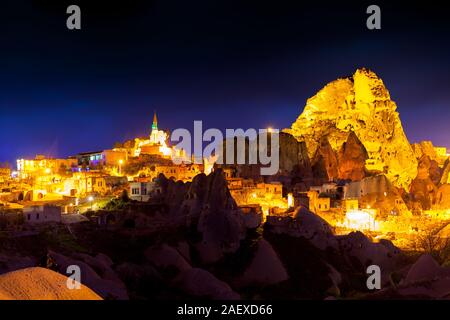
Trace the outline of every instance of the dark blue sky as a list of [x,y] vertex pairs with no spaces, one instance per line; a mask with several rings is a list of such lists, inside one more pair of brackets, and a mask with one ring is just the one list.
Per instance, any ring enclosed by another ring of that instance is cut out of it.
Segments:
[[[56,6],[49,1],[16,1],[2,5],[0,16],[0,135],[0,161],[33,156],[38,153],[63,157],[86,151],[109,148],[117,141],[148,134],[154,109],[158,111],[160,127],[170,129],[181,127],[191,128],[194,120],[204,120],[204,127],[235,128],[288,127],[302,111],[306,100],[327,83],[341,76],[351,75],[357,67],[369,67],[383,79],[398,107],[405,130],[411,142],[430,139],[437,145],[450,146],[450,43],[449,38],[450,22],[443,7],[400,3],[378,2],[382,10],[382,31],[368,31],[365,26],[367,2],[351,2],[304,4],[275,1],[129,1],[122,5],[104,1],[60,1]],[[68,31],[65,25],[67,4],[78,3],[82,10],[82,31]]]

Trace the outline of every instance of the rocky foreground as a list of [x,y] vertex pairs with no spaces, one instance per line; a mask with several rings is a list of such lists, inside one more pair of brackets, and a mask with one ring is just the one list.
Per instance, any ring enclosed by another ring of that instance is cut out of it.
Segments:
[[[379,299],[388,297],[403,298],[447,298],[450,291],[450,269],[442,267],[428,254],[419,258],[406,254],[384,239],[375,243],[359,231],[336,237],[331,226],[318,216],[304,208],[293,211],[290,219],[269,219],[266,223],[255,229],[253,224],[246,224],[246,218],[238,209],[227,188],[223,174],[219,170],[208,176],[198,176],[192,183],[182,184],[169,180],[164,181],[167,211],[157,213],[162,218],[177,222],[171,230],[150,232],[141,216],[153,217],[146,207],[129,205],[126,209],[117,213],[118,220],[113,228],[105,230],[88,223],[81,224],[72,230],[77,246],[71,240],[69,251],[64,240],[56,244],[48,237],[34,239],[36,256],[19,256],[23,239],[16,239],[7,245],[14,249],[9,259],[4,253],[2,257],[13,266],[43,266],[48,269],[38,268],[25,269],[0,275],[0,297],[4,299],[96,299],[175,299],[186,298],[230,300],[247,299]],[[81,270],[83,290],[68,291],[65,286],[68,265],[78,265]],[[371,291],[366,287],[368,265],[380,266],[382,290]],[[131,217],[143,223],[132,229],[123,226]],[[67,233],[62,227],[57,233],[58,239],[65,239]]]
[[72,290],[67,287],[67,277],[45,268],[27,268],[0,275],[0,300],[103,300],[100,296],[84,285],[81,285],[80,289]]

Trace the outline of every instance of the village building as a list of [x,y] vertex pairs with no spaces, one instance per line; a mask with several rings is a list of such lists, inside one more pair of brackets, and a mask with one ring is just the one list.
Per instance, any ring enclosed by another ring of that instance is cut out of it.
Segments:
[[145,202],[149,201],[152,197],[157,196],[161,194],[161,187],[155,182],[130,182],[129,185],[129,190],[128,194],[130,199],[136,201]]
[[115,149],[105,150],[102,153],[103,166],[104,165],[110,167],[119,167],[124,165],[128,159],[128,153],[126,149],[122,148],[113,148]]
[[0,183],[5,183],[5,182],[10,180],[11,178],[11,172],[10,168],[0,167]]
[[359,202],[358,199],[346,199],[342,201],[342,207],[345,212],[347,212],[353,210],[358,210],[359,206]]
[[319,193],[317,190],[313,189],[313,190],[307,192],[307,193],[309,200],[309,210],[316,213],[329,211],[331,208],[331,201],[330,197],[324,196],[324,194],[323,193]]
[[62,171],[69,171],[78,165],[77,159],[73,158],[61,159],[55,159],[46,157],[42,155],[38,155],[33,159],[17,159],[17,178],[23,179],[46,176],[61,172]]
[[93,168],[104,165],[103,151],[94,151],[92,152],[85,152],[77,154],[76,157],[78,162],[78,166],[85,167]]
[[25,223],[33,224],[50,223],[50,222],[59,223],[61,222],[61,207],[57,206],[49,205],[41,205],[37,206],[24,207],[23,211]]

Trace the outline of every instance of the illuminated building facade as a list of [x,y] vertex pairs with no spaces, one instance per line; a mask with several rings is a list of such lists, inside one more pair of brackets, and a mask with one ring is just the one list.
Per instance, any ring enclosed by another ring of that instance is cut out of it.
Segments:
[[435,150],[438,157],[443,158],[448,158],[450,155],[447,151],[447,148],[445,147],[434,147]]
[[33,159],[29,160],[25,159],[17,159],[17,167],[18,177],[23,179],[35,177],[40,176],[50,175],[59,172],[63,169],[68,170],[78,165],[77,159],[73,158],[63,159],[55,159],[44,157],[46,156],[38,155]]
[[10,179],[11,177],[11,170],[8,168],[0,168],[0,183],[2,183]]
[[135,145],[132,152],[131,152],[134,157],[137,157],[142,154],[159,155],[166,157],[171,157],[173,150],[167,146],[168,134],[164,131],[158,129],[158,125],[157,116],[154,112],[153,120],[151,128],[152,128],[148,139],[143,140],[138,138],[135,139]]

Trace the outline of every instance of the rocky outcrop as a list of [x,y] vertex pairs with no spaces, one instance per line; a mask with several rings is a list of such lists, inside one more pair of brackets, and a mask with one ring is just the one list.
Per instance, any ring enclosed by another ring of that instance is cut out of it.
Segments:
[[161,292],[165,285],[161,276],[152,265],[141,263],[124,262],[116,267],[115,269],[117,273],[127,286],[128,291],[130,296],[130,300],[140,299],[139,300],[156,298],[160,297]]
[[321,182],[330,181],[338,178],[338,163],[337,156],[335,152],[328,141],[327,137],[323,137],[320,142],[315,154],[312,159],[312,166],[313,174],[314,178],[323,180]]
[[438,156],[436,150],[435,150],[432,142],[430,141],[422,141],[419,143],[412,144],[412,148],[414,153],[415,154],[417,159],[420,159],[423,155],[427,156],[432,160],[437,160]]
[[439,182],[442,174],[441,169],[437,161],[432,159],[430,156],[423,154],[419,159],[418,166],[418,170],[416,178],[417,179],[421,180],[430,179],[436,186]]
[[440,181],[441,184],[450,184],[450,159],[447,159],[443,167],[442,174]]
[[241,297],[232,290],[228,284],[218,279],[211,273],[205,270],[198,268],[194,268],[183,256],[177,249],[166,244],[162,244],[153,246],[147,249],[144,254],[146,258],[162,276],[165,282],[171,287],[181,290],[191,296],[220,300],[233,300],[238,299]]
[[442,267],[434,260],[432,256],[428,254],[424,254],[412,265],[405,278],[400,283],[400,285],[397,289],[398,294],[402,296],[426,298],[431,299],[441,299],[450,297],[450,268],[446,268]]
[[251,210],[243,215],[244,223],[244,224],[247,229],[254,230],[258,228],[263,222],[263,214],[262,210],[260,210],[254,209],[256,210]]
[[304,207],[298,207],[292,214],[292,216],[283,217],[269,216],[266,223],[270,228],[271,232],[278,234],[286,234],[293,237],[302,237],[309,241],[314,246],[321,250],[324,250],[329,247],[332,248],[337,248],[337,241],[333,233],[331,226],[324,220]]
[[341,295],[341,289],[351,287],[355,290],[366,291],[367,269],[370,265],[377,265],[381,268],[382,283],[383,287],[389,285],[392,273],[406,266],[407,262],[402,252],[389,241],[384,240],[374,243],[361,232],[353,232],[347,235],[335,236],[329,225],[324,221],[305,209],[297,211],[294,219],[276,217],[272,218],[268,217],[268,229],[264,236],[275,249],[286,269],[289,276],[288,283],[299,283],[309,289],[308,293],[310,297],[319,287],[318,296],[322,295],[324,299],[328,294],[337,297]]
[[192,296],[216,300],[235,300],[240,299],[240,295],[233,291],[228,284],[218,279],[212,274],[205,270],[197,268],[191,268],[181,273],[175,280],[175,285],[187,294]]
[[339,243],[340,253],[356,268],[361,268],[364,270],[369,266],[374,264],[380,267],[385,281],[386,281],[390,273],[391,272],[397,269],[401,261],[401,251],[390,242],[386,240],[382,240],[378,243],[372,243],[362,232],[353,232],[345,236],[339,237]]
[[299,141],[293,136],[289,134],[284,132],[280,132],[279,136],[280,152],[279,163],[280,167],[279,174],[286,175],[290,175],[298,179],[308,180],[312,178],[312,170],[310,160],[305,142]]
[[441,179],[442,175],[442,170],[437,161],[432,160],[430,161],[429,170],[428,168],[430,178],[432,182],[436,185],[438,185]]
[[429,156],[425,155],[423,155],[419,160],[418,166],[418,170],[417,174],[416,179],[426,179],[430,177],[430,173],[429,171],[431,164],[431,160]]
[[412,283],[421,281],[426,280],[431,280],[442,277],[450,277],[450,268],[444,268],[439,265],[433,258],[430,254],[424,254],[414,263],[408,272],[407,276],[403,281],[403,283]]
[[412,144],[411,147],[412,147],[417,159],[418,159],[422,158],[422,156],[427,156],[432,160],[436,160],[437,158],[437,154],[432,142],[430,141],[420,141],[422,142]]
[[242,275],[236,282],[241,287],[252,285],[260,285],[264,286],[269,285],[273,285],[285,281],[289,277],[282,263],[273,248],[266,240],[262,239],[258,243],[257,249],[252,261]]
[[147,249],[144,254],[148,261],[153,264],[156,268],[161,269],[165,269],[170,267],[175,268],[177,273],[184,271],[191,268],[191,266],[179,252],[175,249],[171,247],[166,244],[163,244],[159,246],[154,246]]
[[442,184],[437,190],[435,204],[435,209],[449,209],[450,207],[450,184]]
[[201,236],[201,241],[196,244],[201,259],[205,262],[211,263],[220,259],[224,254],[236,251],[239,247],[240,241],[245,237],[246,229],[244,218],[242,213],[230,193],[224,176],[222,170],[218,169],[209,175],[200,174],[195,177],[191,183],[187,183],[175,182],[167,179],[163,176],[158,177],[158,182],[162,188],[162,194],[164,194],[163,202],[167,204],[170,208],[172,219],[183,225],[195,228]]
[[391,100],[389,93],[382,81],[375,73],[366,69],[358,69],[352,77],[339,79],[328,84],[313,97],[308,100],[303,112],[286,132],[293,134],[298,140],[305,141],[310,157],[314,157],[321,143],[321,139],[326,136],[334,151],[338,151],[347,139],[348,133],[353,131],[364,146],[368,154],[368,159],[366,167],[369,171],[385,172],[389,179],[397,186],[409,187],[417,172],[417,160],[403,130],[395,102]]
[[412,148],[415,154],[417,159],[421,159],[420,158],[425,155],[427,156],[431,159],[430,160],[434,161],[441,167],[448,158],[448,157],[439,153],[431,141],[421,141],[420,143],[416,143],[412,144]]
[[47,263],[49,267],[62,274],[67,276],[67,271],[69,266],[75,265],[79,267],[81,271],[81,283],[87,286],[93,290],[98,294],[105,299],[127,300],[128,296],[126,288],[124,284],[111,268],[110,261],[109,259],[105,259],[104,255],[100,255],[98,259],[85,254],[77,254],[73,257],[69,257],[49,250],[47,257]]
[[86,286],[82,284],[79,289],[70,289],[67,285],[68,281],[67,277],[48,269],[35,267],[15,271],[4,274],[0,276],[0,300],[102,300],[102,298]]
[[368,158],[367,152],[364,146],[353,131],[351,131],[346,142],[342,146],[338,154],[338,175],[339,179],[346,180],[351,180],[355,181],[362,180],[366,176],[365,167],[365,163]]
[[[270,176],[271,180],[275,180],[279,181],[284,178],[288,177],[297,181],[310,181],[313,177],[310,160],[305,142],[299,141],[293,136],[285,132],[280,132],[278,137],[279,149],[279,156],[278,161],[279,165],[278,172]],[[238,164],[237,159],[237,139],[227,139],[222,142],[222,149],[224,154],[223,159],[226,159],[226,152],[227,144],[234,143],[234,153],[235,157],[234,162],[223,165],[216,164],[216,167],[234,167],[238,177],[247,178],[251,178],[255,180],[261,179],[261,167],[265,167],[259,163],[253,164],[249,164],[249,151],[256,155],[263,154],[270,154],[272,139],[267,139],[267,146],[260,147],[258,143],[251,143],[249,139],[246,140],[244,149],[245,157],[245,164]],[[251,141],[258,141],[257,138]]]
[[419,159],[418,172],[417,177],[413,180],[410,188],[410,192],[412,196],[413,201],[419,202],[423,210],[429,210],[435,201],[437,189],[432,179],[430,174],[432,163],[435,163],[435,161],[430,160],[429,156],[424,155]]
[[180,241],[182,242],[178,242],[175,248],[182,256],[186,261],[186,262],[191,263],[191,250],[189,244],[185,241]]
[[241,211],[237,208],[237,204],[231,196],[227,186],[227,183],[221,171],[219,170],[208,176],[208,187],[198,222],[197,227],[198,232],[202,234],[201,244],[197,247],[201,256],[205,262],[214,262],[221,258],[224,253],[234,252],[239,248],[240,242],[245,236],[246,232],[244,220]]
[[396,272],[396,277],[401,277],[400,282],[392,286],[386,285],[381,287],[383,289],[373,293],[365,297],[369,299],[378,299],[385,300],[389,299],[404,300],[436,300],[449,299],[450,295],[450,268],[441,267],[430,254],[424,254],[411,266],[400,269]]

